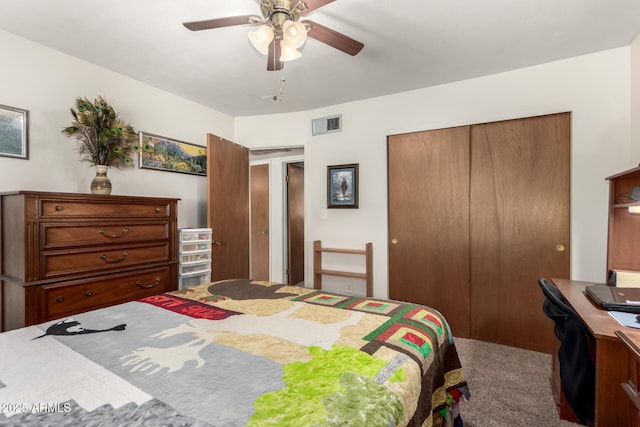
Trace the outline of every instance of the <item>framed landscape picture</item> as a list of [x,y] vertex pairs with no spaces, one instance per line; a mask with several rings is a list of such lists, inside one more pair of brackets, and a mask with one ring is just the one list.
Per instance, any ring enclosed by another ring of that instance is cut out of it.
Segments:
[[196,145],[161,136],[140,131],[139,133],[140,147],[139,167],[143,168],[182,173],[206,176],[206,147]]
[[0,105],[0,156],[17,158],[22,159],[28,159],[28,111],[3,105]]
[[327,208],[358,208],[358,164],[349,164],[345,165],[327,166]]

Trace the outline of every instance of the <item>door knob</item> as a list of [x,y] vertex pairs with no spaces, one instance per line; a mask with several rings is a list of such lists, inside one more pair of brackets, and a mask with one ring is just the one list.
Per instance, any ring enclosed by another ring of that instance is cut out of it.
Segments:
[[557,244],[555,247],[555,249],[559,252],[563,252],[565,250],[565,246],[562,244]]
[[398,240],[395,238],[394,237],[391,241],[391,243],[395,245],[396,243],[397,245]]

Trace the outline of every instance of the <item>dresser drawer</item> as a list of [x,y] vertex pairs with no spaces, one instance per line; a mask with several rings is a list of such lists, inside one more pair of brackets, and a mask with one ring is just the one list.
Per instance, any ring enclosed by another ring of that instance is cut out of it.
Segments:
[[107,276],[95,279],[43,286],[45,296],[46,320],[52,320],[67,315],[134,300],[169,291],[172,283],[172,266],[166,266],[155,269],[138,270],[129,274],[122,274]]
[[169,242],[165,242],[154,245],[137,245],[111,247],[79,249],[67,251],[46,251],[41,254],[43,271],[42,275],[44,279],[58,276],[89,273],[98,271],[103,272],[109,270],[119,270],[123,268],[155,262],[161,262],[172,261]]
[[111,200],[72,200],[39,198],[39,213],[42,218],[57,218],[98,217],[102,218],[107,217],[111,218],[122,217],[141,217],[150,218],[169,217],[171,212],[171,207],[170,203],[151,199],[144,202],[131,202]]
[[83,224],[53,223],[41,223],[42,249],[50,249],[58,247],[65,247],[79,245],[99,245],[157,240],[169,240],[169,221],[154,223],[137,224],[132,221],[107,222]]

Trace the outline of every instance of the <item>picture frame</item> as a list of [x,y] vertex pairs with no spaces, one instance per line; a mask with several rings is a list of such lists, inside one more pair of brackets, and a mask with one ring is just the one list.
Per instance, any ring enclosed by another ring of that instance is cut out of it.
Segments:
[[327,166],[327,208],[358,208],[358,172],[359,164],[345,164],[339,165]]
[[8,106],[4,105],[0,105],[0,156],[28,160],[28,111],[23,109]]
[[207,151],[206,147],[201,146],[182,141],[146,132],[139,131],[139,142],[140,146],[139,155],[139,167],[142,169],[151,169],[189,174],[202,176],[206,176],[207,166]]

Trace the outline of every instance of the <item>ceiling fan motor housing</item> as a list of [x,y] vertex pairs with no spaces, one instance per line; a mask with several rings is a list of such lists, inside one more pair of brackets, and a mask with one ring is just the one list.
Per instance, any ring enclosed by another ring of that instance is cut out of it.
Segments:
[[261,7],[262,13],[266,23],[272,25],[277,39],[282,39],[282,26],[287,21],[298,21],[300,17],[300,13],[307,9],[304,2],[298,1],[292,9],[291,4],[291,0],[276,0],[272,2],[268,0],[264,0]]

